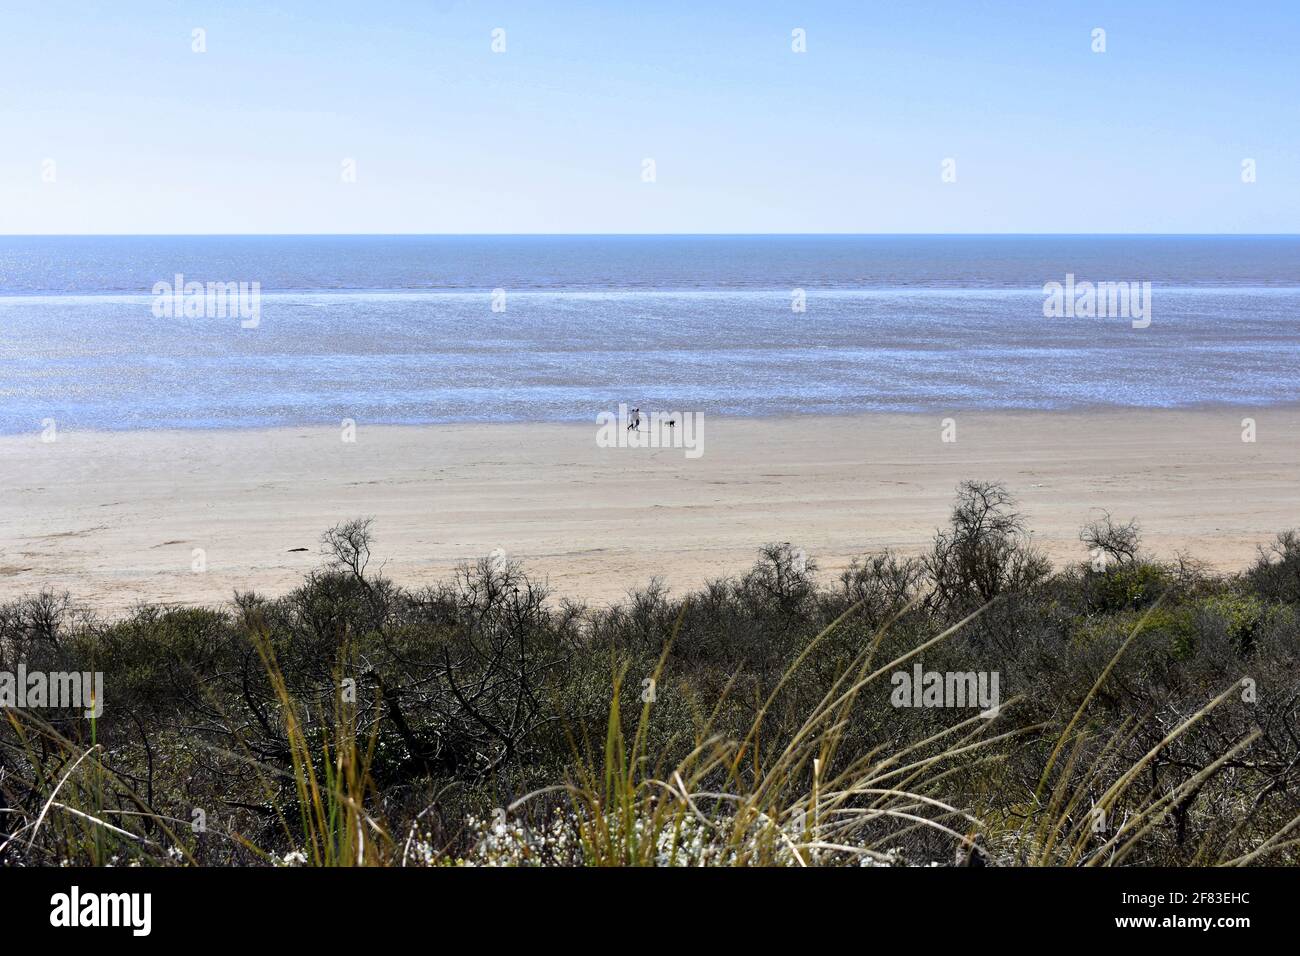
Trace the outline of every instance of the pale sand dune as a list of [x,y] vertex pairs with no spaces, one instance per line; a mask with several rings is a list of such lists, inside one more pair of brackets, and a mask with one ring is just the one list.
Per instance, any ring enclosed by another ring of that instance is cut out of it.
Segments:
[[[53,444],[26,436],[0,438],[0,600],[52,585],[105,612],[124,609],[139,600],[221,603],[237,588],[282,593],[318,562],[319,533],[342,518],[374,515],[377,565],[406,585],[435,581],[460,561],[502,548],[565,595],[606,603],[657,574],[677,591],[747,568],[762,543],[786,539],[805,548],[831,576],[854,555],[888,546],[918,552],[946,518],[956,482],[966,477],[1002,479],[1020,498],[1036,536],[1056,562],[1081,559],[1078,528],[1098,507],[1142,521],[1147,547],[1163,557],[1184,549],[1218,569],[1242,568],[1277,530],[1300,524],[1300,409],[1247,409],[1198,411],[1100,411],[1069,413],[960,413],[955,444],[940,442],[941,415],[880,415],[772,420],[706,419],[702,457],[690,461],[680,449],[597,448],[595,425],[359,427],[356,444],[344,444],[335,428],[203,432],[61,433]],[[1249,414],[1257,421],[1258,441],[1241,441],[1241,420]],[[206,551],[207,571],[191,573],[194,548]]]

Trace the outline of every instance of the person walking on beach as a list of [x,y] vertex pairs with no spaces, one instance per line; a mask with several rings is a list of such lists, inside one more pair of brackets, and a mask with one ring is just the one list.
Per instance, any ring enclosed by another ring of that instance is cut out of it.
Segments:
[[640,416],[640,412],[639,408],[633,408],[630,414],[630,419],[627,431],[639,431]]

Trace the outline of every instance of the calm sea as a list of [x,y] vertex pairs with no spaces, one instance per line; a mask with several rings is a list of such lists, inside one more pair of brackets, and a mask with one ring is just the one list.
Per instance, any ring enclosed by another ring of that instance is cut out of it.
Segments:
[[[1174,407],[1221,403],[1256,406],[1300,399],[1300,237],[730,236],[662,237],[222,237],[0,237],[0,434],[38,430],[46,418],[73,429],[197,428],[316,424],[559,420],[586,421],[624,401],[644,408],[735,415],[1106,406]],[[1082,281],[1151,282],[1151,324],[1136,329],[1128,318],[1045,318],[1043,286],[1069,274]],[[156,315],[151,289],[180,273],[187,282],[259,282],[258,322],[246,329],[238,317]]]

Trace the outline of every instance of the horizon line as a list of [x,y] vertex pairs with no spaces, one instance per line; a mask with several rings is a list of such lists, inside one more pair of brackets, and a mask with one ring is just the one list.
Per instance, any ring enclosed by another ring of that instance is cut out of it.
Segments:
[[0,239],[52,238],[367,238],[714,238],[1060,238],[1300,238],[1300,232],[1014,232],[837,232],[213,232],[209,233],[99,232],[73,233],[0,233]]

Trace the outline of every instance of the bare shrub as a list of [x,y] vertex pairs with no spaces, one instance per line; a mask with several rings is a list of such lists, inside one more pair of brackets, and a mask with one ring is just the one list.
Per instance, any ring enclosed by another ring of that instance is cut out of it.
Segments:
[[841,574],[840,579],[845,599],[850,604],[861,604],[864,618],[874,626],[901,609],[920,594],[925,579],[925,567],[920,559],[900,556],[887,549],[882,552],[867,556],[861,560],[855,558]]
[[1103,555],[1114,563],[1127,563],[1135,561],[1138,555],[1141,535],[1139,523],[1134,518],[1123,524],[1116,523],[1109,512],[1103,512],[1102,517],[1087,524],[1080,531],[1080,539],[1093,555]]
[[817,568],[815,561],[806,555],[802,549],[794,547],[788,542],[767,544],[760,549],[760,555],[752,570],[742,579],[742,586],[747,590],[756,592],[785,610],[791,610],[801,604],[814,593],[813,575]]
[[322,553],[328,565],[335,569],[346,571],[359,580],[365,581],[365,571],[371,556],[373,517],[351,519],[337,524],[323,534],[321,539]]
[[958,500],[952,511],[949,529],[937,531],[931,551],[921,560],[935,587],[935,598],[942,606],[966,608],[987,603],[1000,595],[1036,584],[1050,574],[1050,563],[1032,543],[1014,498],[1001,483],[966,480],[957,487]]

